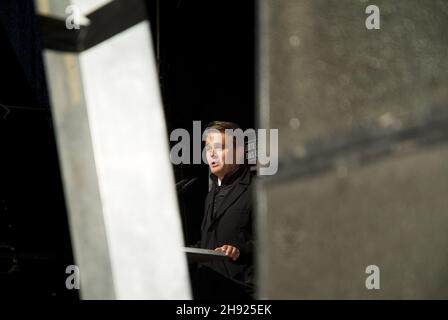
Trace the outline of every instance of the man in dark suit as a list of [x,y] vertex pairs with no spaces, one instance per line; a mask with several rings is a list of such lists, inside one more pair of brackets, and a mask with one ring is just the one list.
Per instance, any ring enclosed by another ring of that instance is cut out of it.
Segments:
[[[201,239],[197,246],[203,248],[224,252],[230,258],[226,261],[214,261],[201,264],[193,283],[196,292],[200,298],[252,298],[254,293],[254,240],[252,226],[252,191],[251,187],[252,175],[249,166],[241,164],[244,157],[244,146],[237,145],[237,139],[225,133],[226,129],[236,130],[240,128],[236,124],[227,122],[212,122],[206,129],[205,149],[213,183],[212,187],[205,200],[205,211],[201,229]],[[231,138],[234,143],[229,143]]]

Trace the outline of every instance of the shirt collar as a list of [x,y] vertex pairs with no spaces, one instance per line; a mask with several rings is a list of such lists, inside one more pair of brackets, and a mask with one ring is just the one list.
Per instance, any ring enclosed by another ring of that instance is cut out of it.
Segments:
[[237,168],[225,175],[223,179],[222,179],[220,184],[218,180],[218,179],[214,174],[210,174],[211,179],[213,180],[215,184],[222,187],[223,186],[229,185],[233,183],[237,178],[241,176],[241,175],[244,171],[245,166],[243,165],[239,165]]

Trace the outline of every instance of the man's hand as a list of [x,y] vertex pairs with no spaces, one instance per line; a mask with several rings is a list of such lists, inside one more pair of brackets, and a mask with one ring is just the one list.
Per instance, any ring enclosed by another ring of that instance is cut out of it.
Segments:
[[234,261],[236,261],[240,255],[240,253],[239,249],[233,246],[229,245],[224,245],[224,246],[216,248],[215,251],[218,251],[223,252],[228,256]]

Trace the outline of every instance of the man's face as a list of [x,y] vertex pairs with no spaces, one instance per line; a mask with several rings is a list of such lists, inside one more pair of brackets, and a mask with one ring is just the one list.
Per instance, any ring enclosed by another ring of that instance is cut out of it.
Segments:
[[224,133],[216,132],[210,132],[207,136],[205,145],[207,161],[209,166],[212,173],[222,180],[226,174],[232,171],[238,165],[231,159],[235,158],[230,155],[231,151],[226,147],[226,136],[228,139],[232,139],[231,137],[227,137]]

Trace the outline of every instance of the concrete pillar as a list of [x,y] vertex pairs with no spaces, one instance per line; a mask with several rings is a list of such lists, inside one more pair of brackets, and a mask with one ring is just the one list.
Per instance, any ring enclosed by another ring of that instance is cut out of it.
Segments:
[[[171,164],[169,160],[168,139],[160,96],[153,51],[151,47],[149,23],[145,20],[80,53],[72,53],[50,50],[44,52],[47,77],[67,203],[69,212],[71,233],[76,262],[80,269],[81,293],[83,299],[190,299],[191,295],[186,259],[182,249],[183,241]],[[68,15],[65,10],[68,5],[75,5],[82,15],[87,16],[94,10],[99,10],[110,1],[51,1],[36,1],[40,14],[56,16],[64,21]],[[102,33],[99,29],[123,19],[119,9],[116,14],[96,25],[94,19],[89,26],[91,32]],[[56,30],[62,32],[77,32],[73,30]],[[121,5],[126,6],[128,1],[121,1]]]
[[[448,42],[445,31],[448,26],[448,5],[447,1],[389,0],[362,1],[302,0],[263,1],[259,0],[259,32],[260,38],[259,127],[279,129],[279,173],[272,177],[261,177],[258,196],[260,236],[259,264],[260,298],[317,298],[355,299],[396,298],[448,298],[446,248],[448,244],[448,201],[446,195],[448,188],[448,129],[448,72]],[[366,267],[376,265],[380,272],[380,289],[366,289]],[[380,29],[367,29],[366,21],[372,12],[365,9],[374,4],[379,9]]]

